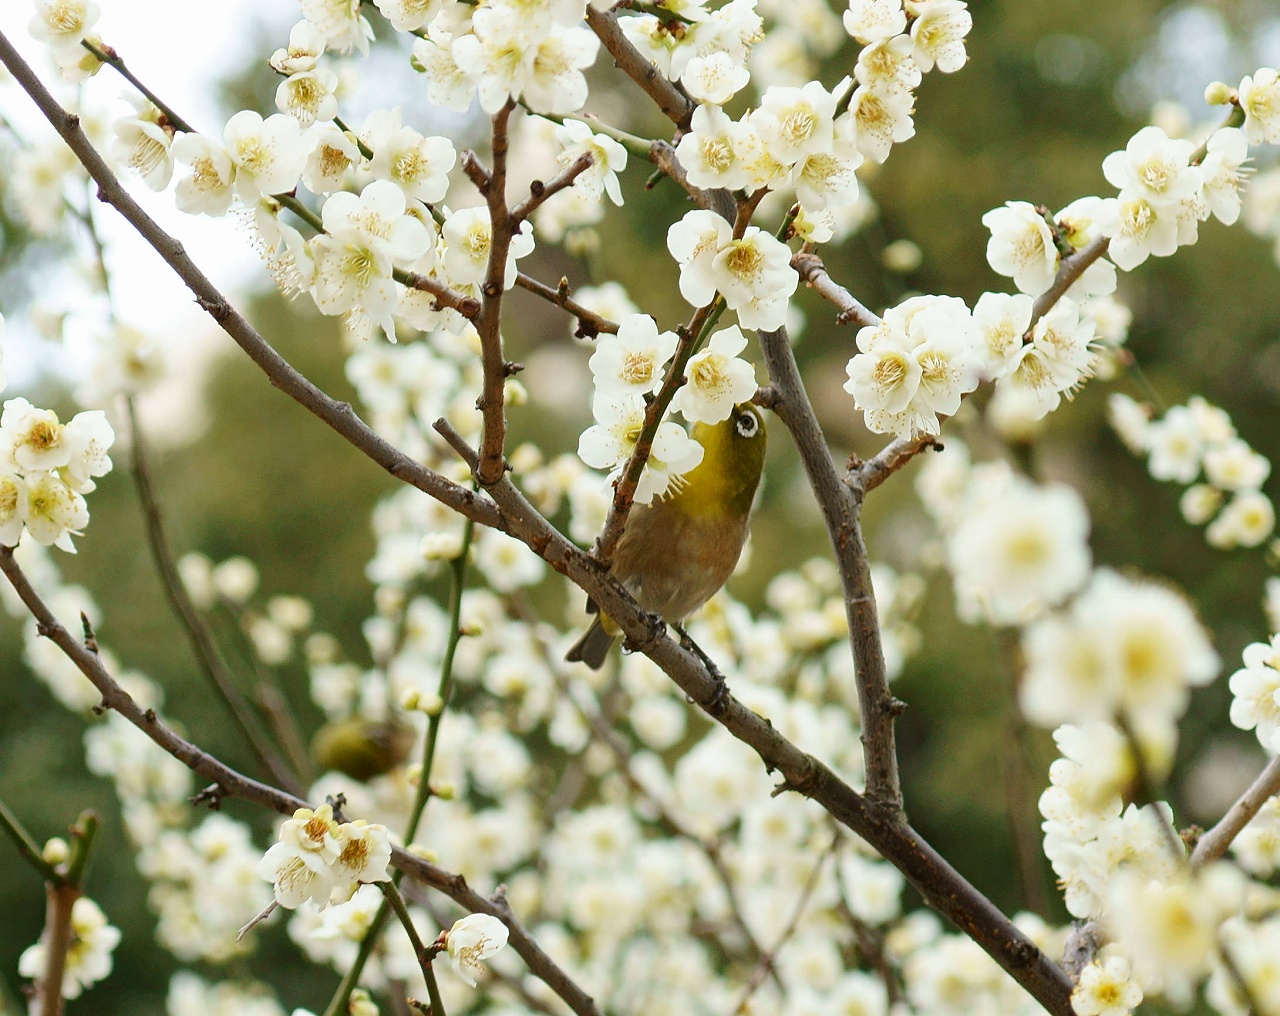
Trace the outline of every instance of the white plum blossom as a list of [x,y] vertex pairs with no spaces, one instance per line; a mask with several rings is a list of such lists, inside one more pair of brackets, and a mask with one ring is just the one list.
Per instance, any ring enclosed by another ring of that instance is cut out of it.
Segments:
[[[99,906],[90,898],[81,895],[72,905],[70,924],[70,946],[65,955],[61,989],[62,998],[77,999],[85,989],[102,980],[110,974],[113,964],[112,953],[121,940],[121,931],[109,923]],[[42,976],[46,966],[47,946],[43,940],[25,949],[18,959],[18,972],[20,976],[34,979]]]
[[[492,229],[488,208],[481,206],[457,210],[449,216],[441,228],[441,235],[445,249],[443,260],[444,270],[450,282],[459,287],[480,287],[487,273],[492,237]],[[527,256],[535,248],[530,226],[526,221],[510,242],[504,276],[504,288],[510,289],[515,283],[517,272],[517,259]]]
[[1236,493],[1206,530],[1205,536],[1208,543],[1215,548],[1228,549],[1235,547],[1256,547],[1269,537],[1275,529],[1276,518],[1274,505],[1267,495],[1257,490],[1244,490]]
[[413,32],[425,28],[440,11],[442,6],[442,0],[374,0],[375,4],[396,30],[402,32]]
[[1240,729],[1253,730],[1262,746],[1270,752],[1280,751],[1280,657],[1280,635],[1274,635],[1268,643],[1252,643],[1243,650],[1243,666],[1229,678],[1229,687],[1234,697],[1230,709],[1230,721]]
[[1104,160],[1102,166],[1105,178],[1124,195],[1142,200],[1155,207],[1175,206],[1194,197],[1202,185],[1203,175],[1200,168],[1188,165],[1194,146],[1185,139],[1170,139],[1161,127],[1147,126],[1134,134],[1123,151],[1112,152]]
[[938,433],[940,415],[954,415],[964,394],[976,389],[979,377],[978,341],[972,317],[962,301],[948,297],[915,297],[887,311],[881,324],[860,329],[856,340],[860,352],[847,363],[848,382],[844,386],[864,413],[868,427],[875,433],[893,433],[905,436]]
[[791,250],[771,234],[757,227],[748,226],[740,239],[730,239],[712,258],[709,268],[712,284],[722,295],[728,308],[735,311],[742,327],[763,330],[772,330],[781,327],[785,321],[790,297],[798,286],[799,275],[790,265]]
[[390,877],[387,867],[392,851],[386,827],[361,821],[340,823],[335,820],[331,806],[326,804],[315,810],[300,808],[280,826],[277,842],[268,849],[257,866],[258,876],[273,883],[276,903],[288,909],[295,909],[308,900],[322,910],[332,902],[346,902],[360,883],[387,881]]
[[28,23],[28,31],[36,39],[62,51],[77,49],[87,33],[97,21],[101,13],[98,4],[88,0],[35,0],[35,11]]
[[905,31],[907,22],[901,0],[849,0],[848,8],[843,15],[843,25],[848,34],[863,45],[881,42],[899,35]]
[[304,20],[297,23],[291,28],[287,47],[276,49],[269,59],[270,66],[278,73],[286,76],[314,70],[325,50],[325,41],[323,33],[310,21]]
[[1097,958],[1082,969],[1076,986],[1072,993],[1071,1004],[1076,1016],[1126,1016],[1142,1002],[1144,995],[1140,986],[1133,980],[1129,962],[1124,955],[1115,952],[1111,956]]
[[677,392],[671,404],[673,410],[679,412],[689,421],[712,424],[728,418],[736,404],[747,401],[754,395],[757,386],[753,366],[738,357],[746,345],[746,339],[736,325],[713,333],[704,349],[690,358],[685,370],[686,383]]
[[331,121],[338,111],[338,103],[336,93],[338,82],[337,74],[325,67],[292,73],[276,88],[275,101],[277,109],[295,119],[300,127],[307,128],[318,122]]
[[859,85],[865,86],[874,93],[901,92],[909,93],[919,85],[922,79],[922,72],[913,59],[913,45],[909,36],[897,35],[890,38],[865,46],[859,54],[855,67],[854,76]]
[[130,97],[136,111],[136,116],[119,119],[113,126],[112,154],[116,161],[133,169],[150,189],[160,191],[167,187],[173,172],[173,156],[171,149],[173,130],[162,113],[146,99]]
[[319,128],[312,134],[313,146],[302,173],[302,181],[314,194],[327,194],[343,189],[347,182],[350,170],[360,164],[362,158],[355,139],[335,125],[330,124]]
[[442,200],[448,188],[448,174],[455,166],[457,155],[453,143],[445,137],[423,135],[411,127],[402,124],[400,112],[396,109],[375,111],[367,117],[360,133],[374,154],[368,168],[376,179],[392,181],[403,191],[407,199],[431,203]]
[[471,987],[476,987],[475,973],[482,968],[481,964],[501,950],[507,943],[509,933],[505,924],[496,918],[485,914],[472,914],[459,920],[450,928],[446,937],[446,947],[454,972]]
[[708,54],[696,56],[690,60],[680,79],[689,95],[699,102],[719,106],[727,102],[750,82],[751,77],[748,68],[726,51],[716,51]]
[[597,394],[611,396],[635,392],[644,394],[657,391],[665,376],[664,365],[674,353],[678,342],[677,334],[669,331],[659,333],[655,322],[648,315],[632,314],[620,320],[617,335],[601,335],[589,362]]
[[964,40],[972,27],[972,17],[962,0],[915,0],[911,5],[914,16],[910,33],[914,44],[913,58],[921,70],[927,72],[935,66],[943,73],[952,73],[963,67],[967,60]]
[[847,79],[829,93],[819,82],[811,82],[800,88],[774,86],[767,89],[750,117],[750,122],[770,155],[783,166],[790,166],[808,156],[829,151],[834,139],[834,115],[837,97],[849,84]]
[[309,151],[297,120],[290,116],[275,114],[265,119],[252,110],[242,110],[231,117],[225,126],[224,139],[227,154],[235,168],[236,194],[248,205],[254,204],[261,196],[288,192],[296,187]]
[[555,129],[555,138],[563,148],[557,159],[562,168],[567,168],[585,153],[592,157],[591,165],[574,180],[574,187],[597,200],[603,192],[616,206],[622,206],[623,200],[617,174],[626,169],[629,154],[622,145],[607,135],[594,132],[589,124],[575,120],[567,120]]
[[1024,335],[1030,325],[1033,303],[1032,298],[1024,294],[1001,294],[988,292],[979,298],[973,309],[973,320],[979,336],[978,349],[982,358],[984,380],[994,380],[1002,377],[1015,368],[1020,358]]
[[[642,395],[630,394],[616,397],[597,396],[593,404],[593,414],[597,423],[582,434],[579,443],[579,457],[590,467],[605,469],[617,466],[609,479],[616,478],[632,453],[642,431],[646,406]],[[655,496],[664,497],[680,477],[701,463],[704,449],[676,423],[668,421],[659,424],[654,436],[652,447],[634,497],[637,503],[649,503]]]
[[1245,117],[1243,129],[1250,144],[1280,144],[1280,72],[1273,68],[1263,67],[1243,79],[1238,90],[1240,107]]
[[998,386],[1020,390],[1034,397],[1034,412],[1042,416],[1057,408],[1063,396],[1069,397],[1073,391],[1092,375],[1096,361],[1096,354],[1093,348],[1094,322],[1080,314],[1080,307],[1065,295],[1034,325],[1030,341],[1015,351],[1012,364],[997,382]]
[[176,205],[182,211],[190,214],[225,215],[233,200],[236,169],[230,154],[222,144],[195,133],[185,133],[174,139],[171,148],[174,158],[191,167],[191,173],[179,181],[175,190]]
[[368,54],[369,43],[374,37],[371,25],[360,13],[361,0],[300,0],[301,11],[304,18],[315,26],[322,35],[328,48],[344,53],[354,49],[363,54]]
[[947,539],[948,560],[954,578],[958,609],[963,618],[972,622],[981,619],[998,625],[1025,624],[1076,591],[1088,577],[1090,562],[1088,544],[1089,518],[1082,499],[1072,488],[1058,484],[1038,486],[1011,476],[985,490],[980,486],[969,495],[963,515]]
[[911,114],[914,110],[914,99],[912,93],[905,89],[882,90],[861,83],[854,91],[850,104],[850,113],[856,126],[854,134],[857,147],[865,157],[879,163],[885,161],[893,144],[909,140],[916,132]]
[[675,150],[676,156],[692,184],[698,187],[736,189],[747,185],[749,177],[743,157],[748,149],[744,142],[749,128],[732,120],[716,105],[699,105],[693,114],[690,130],[682,136]]
[[1226,225],[1233,225],[1239,217],[1242,205],[1242,194],[1245,180],[1252,170],[1243,166],[1248,157],[1248,141],[1243,131],[1237,128],[1222,128],[1208,138],[1206,155],[1202,163],[1203,185],[1200,195],[1212,214]]
[[1013,280],[1020,292],[1035,297],[1048,290],[1054,281],[1059,261],[1059,253],[1054,242],[1053,232],[1044,215],[1028,202],[1012,201],[983,215],[982,222],[991,233],[986,252],[988,261],[994,271]]

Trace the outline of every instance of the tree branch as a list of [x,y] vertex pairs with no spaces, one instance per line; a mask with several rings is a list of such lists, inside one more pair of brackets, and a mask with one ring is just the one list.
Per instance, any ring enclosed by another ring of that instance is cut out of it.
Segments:
[[5,36],[0,32],[0,60],[87,169],[98,186],[98,198],[114,207],[170,266],[194,294],[200,305],[268,376],[272,384],[306,408],[388,472],[483,525],[503,529],[501,514],[491,501],[425,467],[389,444],[363,422],[349,404],[336,401],[316,387],[281,357],[197,267],[176,239],[162,229],[123,188],[106,162],[88,140],[76,117],[62,108]]
[[634,47],[624,34],[616,14],[587,5],[586,22],[613,58],[615,65],[635,81],[650,97],[662,112],[682,131],[688,131],[696,104],[673,83],[660,73],[658,69]]
[[517,274],[516,285],[560,307],[579,320],[577,335],[586,338],[592,338],[602,333],[617,334],[618,324],[592,311],[571,297],[567,279],[562,278],[558,286],[554,288],[521,272]]
[[1200,867],[1222,857],[1236,837],[1255,816],[1266,802],[1280,792],[1280,755],[1272,758],[1254,781],[1231,807],[1220,821],[1200,837],[1189,859],[1192,867]]
[[792,257],[791,266],[806,284],[841,310],[837,318],[837,324],[854,323],[861,327],[874,326],[880,324],[880,318],[858,301],[848,290],[834,282],[820,257],[808,250],[802,250]]
[[856,669],[867,777],[867,797],[878,805],[900,813],[902,805],[893,723],[903,706],[889,691],[869,562],[860,523],[861,498],[841,481],[804,386],[785,329],[759,333],[764,359],[777,397],[773,410],[791,432],[830,537],[841,576]]
[[[169,728],[153,709],[144,709],[125,691],[103,665],[97,654],[89,650],[58,621],[15,561],[12,548],[0,547],[0,569],[37,623],[40,634],[54,642],[99,691],[103,707],[117,712],[164,750],[212,784],[198,798],[217,801],[228,796],[243,799],[289,816],[308,802],[237,772]],[[487,913],[508,923],[511,945],[522,957],[531,972],[549,986],[580,1016],[602,1016],[594,1002],[540,949],[507,908],[500,908],[473,891],[462,876],[450,873],[400,847],[394,847],[391,862],[407,874],[444,893],[468,911]]]

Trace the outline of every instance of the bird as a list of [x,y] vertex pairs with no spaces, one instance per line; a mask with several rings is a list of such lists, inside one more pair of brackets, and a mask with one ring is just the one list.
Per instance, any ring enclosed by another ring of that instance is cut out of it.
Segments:
[[414,734],[410,728],[395,720],[375,721],[357,715],[326,723],[316,733],[311,743],[311,754],[322,772],[338,771],[362,783],[387,772],[406,761],[414,743]]
[[[613,559],[612,572],[645,610],[657,614],[684,634],[678,626],[726,583],[736,566],[748,535],[750,514],[764,466],[767,438],[763,415],[751,402],[736,405],[727,419],[713,424],[695,423],[691,435],[705,449],[701,463],[650,504],[633,504]],[[590,599],[587,610],[598,614],[589,628],[567,653],[565,658],[599,670],[620,630]]]

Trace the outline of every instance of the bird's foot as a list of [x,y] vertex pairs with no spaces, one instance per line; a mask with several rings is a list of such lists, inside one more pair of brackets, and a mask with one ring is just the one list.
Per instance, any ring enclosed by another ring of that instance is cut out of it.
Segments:
[[705,666],[716,686],[712,699],[705,707],[708,713],[714,717],[721,717],[727,711],[731,696],[724,676],[715,663],[688,634],[681,625],[673,624],[672,626],[679,636],[681,647],[694,654]]

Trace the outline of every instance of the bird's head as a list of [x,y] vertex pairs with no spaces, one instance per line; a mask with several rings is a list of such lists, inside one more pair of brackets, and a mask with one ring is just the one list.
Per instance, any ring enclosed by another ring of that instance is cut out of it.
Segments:
[[761,410],[752,403],[742,403],[735,406],[728,418],[715,424],[696,423],[690,435],[704,447],[704,455],[700,464],[686,476],[677,496],[691,505],[698,505],[709,511],[721,511],[731,515],[745,515],[749,513],[763,471],[767,442],[765,423]]

